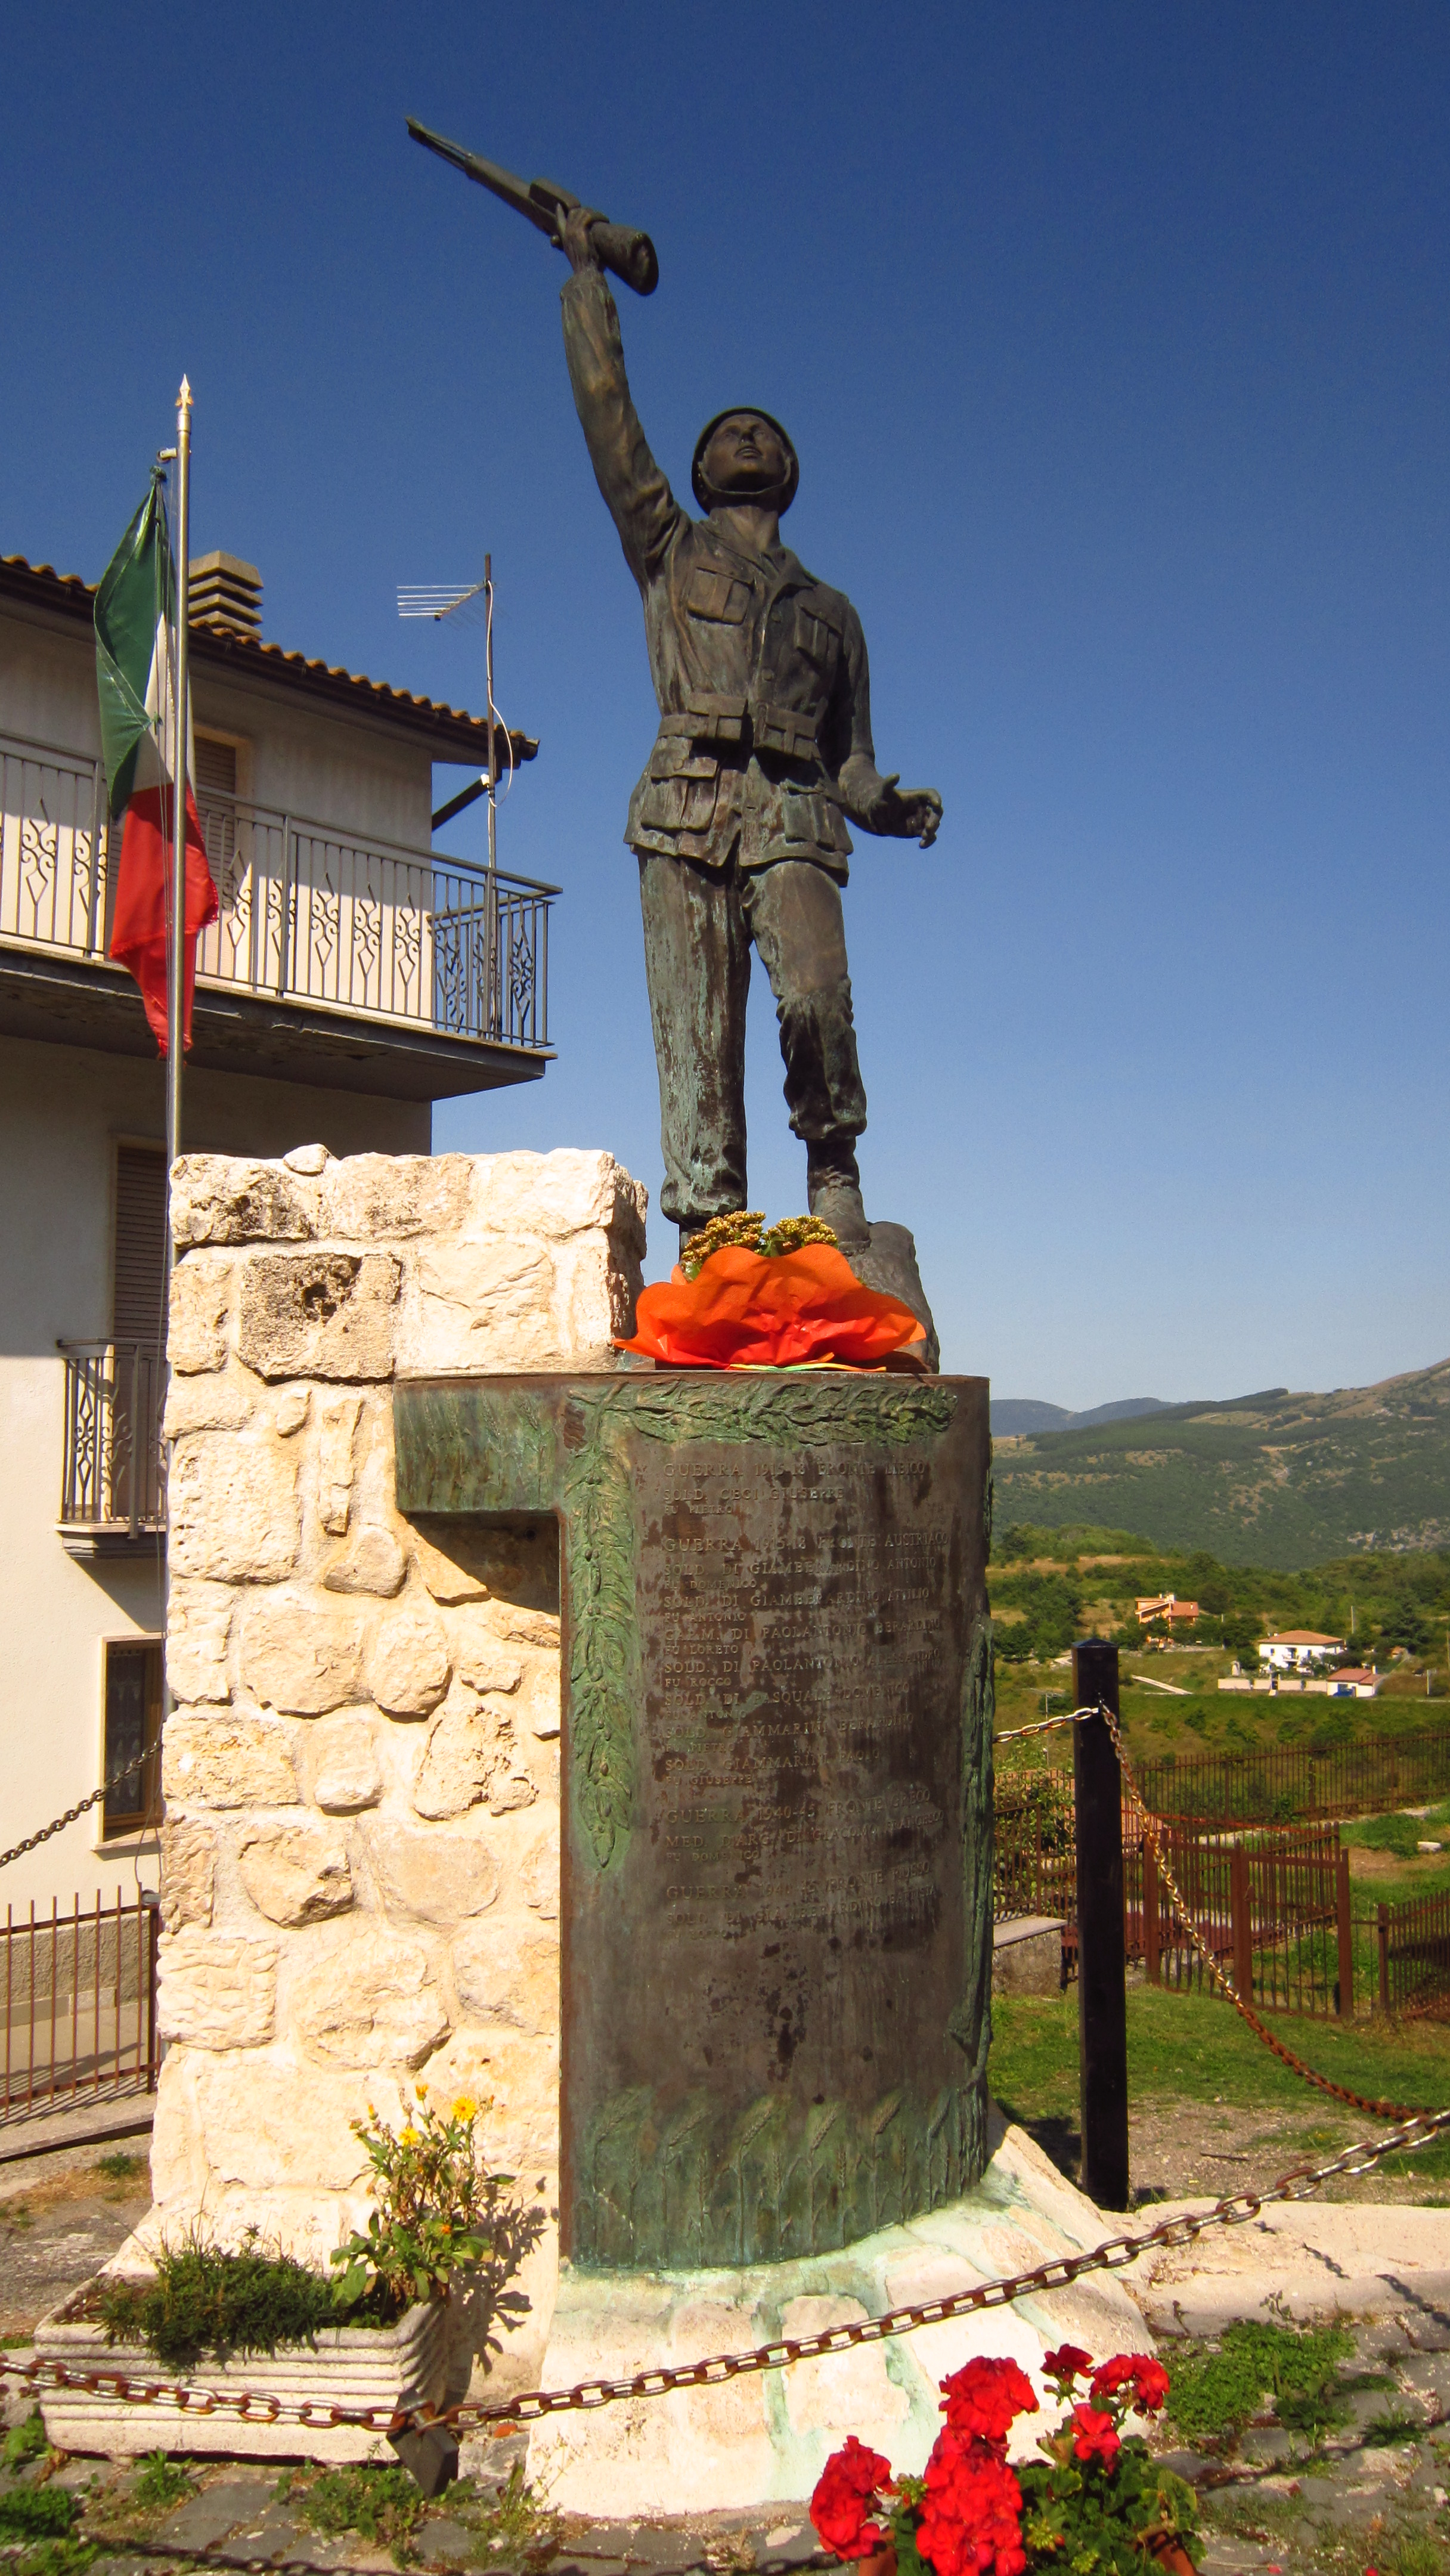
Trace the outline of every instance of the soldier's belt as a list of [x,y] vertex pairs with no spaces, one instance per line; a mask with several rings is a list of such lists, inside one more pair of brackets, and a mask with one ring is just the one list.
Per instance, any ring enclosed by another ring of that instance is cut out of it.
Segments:
[[683,737],[691,741],[732,746],[800,762],[814,762],[818,755],[815,723],[800,712],[743,696],[697,691],[690,694],[685,710],[662,716],[659,728],[660,737]]

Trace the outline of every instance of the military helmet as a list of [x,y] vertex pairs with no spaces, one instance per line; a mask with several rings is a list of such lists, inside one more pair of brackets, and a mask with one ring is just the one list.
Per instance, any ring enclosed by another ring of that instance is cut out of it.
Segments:
[[796,494],[800,473],[798,456],[789,434],[778,420],[757,404],[737,403],[726,407],[711,418],[704,426],[697,441],[692,462],[692,489],[698,505],[707,512],[715,502],[728,497],[716,492],[706,481],[703,470],[703,459],[713,434],[725,420],[740,415],[750,415],[767,423],[781,439],[787,456],[787,472],[784,486],[770,489],[756,497],[768,504],[774,504],[781,513],[788,509]]

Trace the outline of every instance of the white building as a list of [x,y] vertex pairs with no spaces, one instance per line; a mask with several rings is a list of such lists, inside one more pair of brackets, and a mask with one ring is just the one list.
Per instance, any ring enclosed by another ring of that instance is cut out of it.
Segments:
[[[11,556],[0,560],[0,1427],[5,1469],[0,1504],[0,1847],[20,1840],[91,1792],[157,1737],[165,1512],[158,1433],[162,1337],[164,1074],[132,979],[104,956],[121,826],[107,827],[98,724],[91,588]],[[198,799],[222,910],[201,943],[183,1136],[187,1150],[276,1156],[318,1139],[338,1154],[429,1151],[433,1100],[540,1077],[547,1061],[547,919],[552,889],[433,852],[434,765],[486,765],[485,723],[260,640],[260,580],[248,567],[211,557],[191,633]],[[134,1783],[5,1872],[0,1901],[17,1912],[155,1883],[155,1763]],[[515,735],[516,762],[538,748]]]
[[1258,1652],[1261,1663],[1276,1671],[1310,1673],[1319,1669],[1344,1651],[1345,1639],[1309,1631],[1287,1631],[1269,1635],[1259,1644]]

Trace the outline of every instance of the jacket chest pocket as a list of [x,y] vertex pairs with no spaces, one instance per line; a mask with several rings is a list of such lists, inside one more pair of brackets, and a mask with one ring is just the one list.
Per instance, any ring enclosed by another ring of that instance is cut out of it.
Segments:
[[795,650],[806,658],[829,680],[834,674],[840,651],[841,640],[838,630],[804,604],[796,603],[792,639]]
[[692,572],[685,593],[685,607],[692,616],[709,622],[736,625],[742,624],[750,607],[752,594],[748,584],[733,577],[730,572],[698,564]]

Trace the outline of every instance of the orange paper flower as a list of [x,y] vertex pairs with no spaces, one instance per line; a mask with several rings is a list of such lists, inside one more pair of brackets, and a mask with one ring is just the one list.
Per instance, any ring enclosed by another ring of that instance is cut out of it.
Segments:
[[645,1288],[638,1302],[636,1336],[616,1346],[673,1365],[713,1368],[736,1366],[783,1366],[832,1361],[858,1367],[880,1366],[890,1355],[925,1341],[925,1326],[903,1303],[861,1285],[838,1249],[816,1243],[774,1258],[734,1246],[708,1257],[693,1282],[677,1268],[670,1281]]

